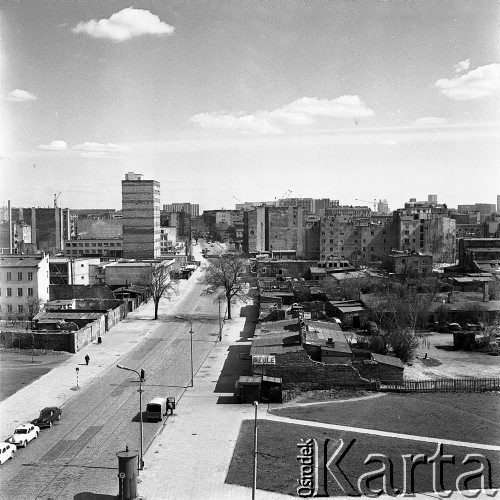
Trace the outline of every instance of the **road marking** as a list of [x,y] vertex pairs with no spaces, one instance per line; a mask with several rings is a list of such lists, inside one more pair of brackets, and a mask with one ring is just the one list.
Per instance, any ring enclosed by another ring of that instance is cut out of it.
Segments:
[[386,437],[432,443],[440,443],[452,446],[456,446],[477,449],[492,451],[500,451],[500,446],[467,442],[431,437],[406,434],[384,431],[362,428],[353,427],[312,421],[295,419],[269,414],[263,417],[264,419],[293,424],[328,429],[338,430],[371,435],[376,435]]

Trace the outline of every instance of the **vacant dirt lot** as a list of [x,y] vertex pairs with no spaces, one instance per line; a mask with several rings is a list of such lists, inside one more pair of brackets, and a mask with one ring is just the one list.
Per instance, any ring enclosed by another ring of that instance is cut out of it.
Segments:
[[[436,378],[487,378],[500,377],[500,356],[490,356],[486,354],[473,351],[453,350],[453,334],[429,333],[425,334],[417,353],[417,357],[413,362],[413,366],[405,366],[405,378],[420,380]],[[427,353],[427,359],[424,358]]]
[[35,350],[33,358],[30,351],[19,351],[16,349],[2,349],[0,351],[0,401],[2,401],[40,377],[55,367],[69,358],[72,354],[60,352],[42,351]]

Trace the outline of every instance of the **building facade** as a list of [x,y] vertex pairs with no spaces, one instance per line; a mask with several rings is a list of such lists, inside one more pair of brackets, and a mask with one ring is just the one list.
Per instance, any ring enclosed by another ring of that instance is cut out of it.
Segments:
[[50,281],[49,268],[49,255],[0,255],[0,314],[2,319],[27,318],[31,311],[49,300],[49,285]]
[[154,180],[142,180],[142,175],[129,172],[122,182],[123,246],[123,257],[129,259],[148,259],[160,257],[161,252],[160,211],[160,183]]
[[70,240],[65,242],[64,255],[66,257],[98,257],[115,259],[123,257],[123,242],[122,238],[103,238],[99,239],[95,238],[86,239]]

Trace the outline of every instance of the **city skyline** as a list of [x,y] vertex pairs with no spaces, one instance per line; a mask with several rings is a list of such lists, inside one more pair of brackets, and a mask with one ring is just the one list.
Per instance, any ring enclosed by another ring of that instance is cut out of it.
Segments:
[[[198,202],[203,209],[232,208],[239,202],[276,199],[289,189],[292,197],[339,199],[342,205],[369,204],[374,199],[387,199],[391,210],[400,207],[412,197],[425,201],[430,192],[449,205],[496,202],[499,180],[498,92],[500,85],[497,30],[498,10],[495,2],[324,2],[313,3],[289,2],[213,2],[209,3],[135,2],[133,8],[125,2],[54,3],[6,2],[1,14],[2,50],[0,101],[2,200],[10,199],[13,206],[52,206],[54,193],[61,193],[58,205],[71,208],[121,208],[120,181],[129,170],[161,182],[161,203]],[[478,178],[476,182],[464,182],[468,176]]]

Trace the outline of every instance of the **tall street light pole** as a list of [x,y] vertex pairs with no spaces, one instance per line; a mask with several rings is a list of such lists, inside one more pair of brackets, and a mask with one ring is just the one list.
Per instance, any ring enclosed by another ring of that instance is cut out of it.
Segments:
[[255,500],[256,489],[257,485],[257,444],[258,434],[257,417],[258,401],[254,401],[253,404],[255,407],[254,431],[254,448],[253,453],[254,457],[253,464],[253,475],[252,496],[252,500]]
[[190,326],[190,351],[191,371],[191,383],[190,387],[194,387],[194,379],[193,358],[193,327],[192,322],[188,319],[180,316],[176,316],[176,319],[177,318],[184,321],[189,322]]
[[140,417],[140,459],[138,465],[138,471],[143,470],[144,466],[143,455],[143,427],[142,404],[142,379],[141,374],[137,371],[119,364],[116,364],[117,368],[129,371],[136,373],[139,379],[139,395]]

